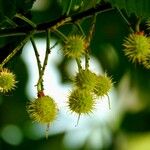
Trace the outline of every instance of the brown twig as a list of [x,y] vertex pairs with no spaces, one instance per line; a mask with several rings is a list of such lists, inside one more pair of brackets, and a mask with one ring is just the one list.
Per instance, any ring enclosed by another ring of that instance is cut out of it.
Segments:
[[61,16],[61,17],[57,19],[52,21],[39,24],[34,28],[30,26],[20,26],[12,28],[8,28],[0,29],[0,37],[11,36],[21,35],[25,35],[28,31],[29,32],[34,29],[35,31],[35,33],[45,32],[46,29],[54,29],[59,27],[67,23],[75,22],[84,18],[90,17],[91,16],[97,13],[101,13],[112,10],[112,8],[110,4],[111,3],[106,3],[102,5],[99,4],[97,5],[93,8],[88,9],[82,12],[80,12],[76,14],[74,14],[70,16]]

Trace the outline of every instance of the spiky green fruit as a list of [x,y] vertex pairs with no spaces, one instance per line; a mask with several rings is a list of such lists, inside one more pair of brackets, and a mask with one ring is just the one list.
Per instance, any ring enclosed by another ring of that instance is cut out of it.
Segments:
[[131,34],[125,39],[123,44],[124,48],[125,55],[133,62],[137,62],[141,63],[145,58],[146,57],[150,54],[150,38],[145,36],[143,32],[137,32],[139,33],[135,33]]
[[32,119],[37,122],[45,124],[48,124],[52,122],[56,119],[57,113],[57,108],[56,104],[52,98],[48,96],[43,96],[41,97],[40,97],[36,99],[35,100],[30,102],[27,106],[27,111],[31,119]]
[[97,82],[97,79],[96,74],[87,69],[86,70],[82,70],[78,73],[76,75],[74,81],[75,86],[79,87],[81,89],[85,89],[89,91],[93,91],[94,88]]
[[95,102],[95,100],[94,100],[92,95],[87,90],[75,89],[71,94],[69,97],[68,105],[70,110],[73,112],[74,112],[80,115],[81,114],[88,114],[92,112],[94,108]]
[[142,63],[146,69],[150,69],[150,55],[149,55],[146,57],[145,58]]
[[102,96],[107,95],[109,91],[112,87],[112,81],[110,77],[109,78],[106,74],[102,76],[102,75],[97,76],[97,83],[95,87],[94,92],[97,96]]
[[0,92],[5,93],[10,91],[14,89],[16,86],[17,81],[16,80],[15,74],[14,74],[11,72],[9,72],[11,71],[5,68],[1,68],[3,69],[0,69]]
[[70,36],[69,36],[65,42],[63,49],[65,55],[69,57],[76,58],[78,58],[82,56],[83,53],[84,55],[86,48],[86,43],[84,38],[82,37],[84,36],[78,35],[72,35]]
[[148,28],[149,31],[150,29],[150,19],[148,19],[146,23]]

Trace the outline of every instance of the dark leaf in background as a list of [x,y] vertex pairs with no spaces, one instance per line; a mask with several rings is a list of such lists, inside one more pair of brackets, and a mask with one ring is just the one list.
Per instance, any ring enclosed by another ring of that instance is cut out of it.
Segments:
[[0,23],[1,23],[5,20],[5,16],[9,18],[12,18],[16,13],[16,0],[0,0]]
[[[2,47],[0,44],[0,63],[14,50],[17,46],[24,38],[24,36],[20,36],[22,37],[17,38],[19,37],[6,37],[5,42],[4,40]],[[22,52],[22,50],[19,50],[17,54],[14,58],[19,56]]]
[[[87,0],[72,0],[71,9],[71,11],[75,12],[78,11],[82,11],[92,7],[99,3],[100,3],[101,0],[89,0],[91,1]],[[63,11],[64,14],[67,10],[70,3],[70,0],[67,0],[63,1],[65,0],[60,0],[60,3],[62,7]]]
[[17,12],[25,13],[26,12],[31,9],[33,5],[36,0],[16,0],[16,8]]
[[32,8],[32,6],[35,1],[36,0],[0,0],[0,24],[7,19],[6,18],[6,17],[11,18],[9,19],[13,18],[16,13],[25,13]]
[[150,121],[150,111],[148,110],[144,110],[136,113],[131,113],[129,112],[125,114],[127,115],[125,115],[122,123],[121,124],[121,129],[126,132],[131,133],[133,133],[138,132],[136,133],[145,132],[150,132],[150,125],[149,127]]
[[150,1],[148,0],[106,0],[108,1],[114,6],[115,6],[121,9],[124,8],[129,14],[134,13],[138,16],[141,17],[149,17],[150,11],[149,7],[150,5]]

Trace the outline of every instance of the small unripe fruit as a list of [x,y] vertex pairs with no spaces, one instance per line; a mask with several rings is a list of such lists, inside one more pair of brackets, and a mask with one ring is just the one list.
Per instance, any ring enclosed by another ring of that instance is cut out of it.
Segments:
[[150,69],[150,55],[148,55],[143,61],[142,63],[146,69]]
[[129,59],[133,62],[137,62],[141,63],[145,58],[146,56],[150,54],[150,38],[146,37],[143,32],[137,32],[139,33],[134,33],[129,35],[124,41],[124,44],[123,45],[125,49],[124,50],[126,57],[127,55]]
[[99,76],[97,76],[97,83],[95,87],[94,92],[97,96],[102,96],[107,95],[112,86],[112,82],[111,78],[110,78],[106,75],[102,75],[104,76],[101,75]]
[[147,23],[147,27],[149,28],[146,29],[150,30],[150,19],[148,19],[146,23]]
[[92,95],[87,90],[75,89],[71,94],[69,97],[68,105],[71,111],[76,113],[80,115],[81,114],[88,114],[92,112],[94,108],[95,102],[95,100],[94,100]]
[[41,97],[40,97],[29,103],[27,107],[27,111],[29,114],[30,118],[37,122],[45,124],[48,124],[52,122],[56,119],[57,113],[57,108],[56,104],[52,98],[48,96],[43,96]]
[[93,91],[93,90],[95,86],[97,81],[96,74],[87,69],[86,70],[82,70],[78,73],[77,74],[75,77],[74,82],[75,86],[79,87],[81,89],[85,89],[89,91]]
[[16,78],[15,75],[16,74],[14,74],[7,69],[6,68],[2,68],[1,70],[0,68],[0,92],[4,93],[8,92],[12,90],[16,87],[16,84],[17,82],[15,78]]
[[78,35],[73,35],[69,36],[65,42],[65,44],[63,48],[64,54],[69,57],[76,58],[78,58],[82,56],[82,54],[84,54],[86,49],[86,45],[85,40],[83,37],[84,36]]

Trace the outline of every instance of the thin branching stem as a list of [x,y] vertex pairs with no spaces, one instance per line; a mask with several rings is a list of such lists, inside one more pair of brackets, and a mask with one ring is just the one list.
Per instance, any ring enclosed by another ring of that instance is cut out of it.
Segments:
[[50,123],[48,123],[46,127],[46,134],[45,132],[46,136],[46,139],[48,139],[48,134],[50,126]]
[[46,51],[44,60],[40,74],[39,79],[37,85],[42,84],[43,80],[43,77],[45,70],[46,67],[48,62],[48,57],[51,51],[50,44],[50,30],[46,30]]
[[[57,28],[64,25],[64,24],[69,23],[73,23],[83,19],[91,16],[95,14],[107,12],[113,10],[113,9],[110,4],[111,3],[105,3],[104,5],[100,5],[98,4],[94,7],[78,13],[77,14],[73,14],[69,16],[61,16],[61,17],[56,19],[52,21],[47,22],[36,25],[35,29],[35,33],[38,33],[45,32],[46,29],[52,29]],[[26,25],[28,26],[19,26],[15,28],[13,27],[14,28],[4,29],[0,29],[0,37],[11,36],[21,35],[25,35],[28,32],[34,29],[33,28],[33,27]]]
[[89,55],[90,51],[89,53],[90,48],[90,44],[93,37],[94,32],[96,23],[96,16],[98,15],[94,14],[92,18],[91,28],[88,35],[87,36],[86,40],[87,44],[86,43],[87,48],[85,56],[85,68],[88,69],[89,67],[90,53]]
[[11,26],[16,27],[18,26],[16,23],[6,16],[5,15],[6,22],[8,22]]
[[79,22],[76,22],[75,24],[78,29],[83,36],[86,37],[86,36]]
[[77,122],[75,126],[76,128],[78,126],[81,115],[82,114],[79,114],[77,120]]
[[90,56],[88,50],[85,54],[85,69],[88,69],[89,68],[89,64]]
[[109,95],[107,95],[108,101],[109,111],[111,109],[111,105]]
[[70,0],[68,6],[68,8],[66,14],[68,16],[70,12],[72,4],[72,0]]
[[20,49],[24,46],[34,33],[36,31],[32,30],[34,31],[29,32],[23,40],[23,41],[20,42],[16,48],[12,50],[12,51],[4,60],[0,65],[2,67],[13,57],[14,57],[19,50],[22,50]]
[[[45,65],[44,66],[44,67],[42,67],[41,62],[39,56],[40,56],[38,52],[38,50],[35,43],[33,36],[30,38],[30,42],[31,41],[33,47],[37,62],[39,74],[39,79],[37,85],[37,91],[39,92],[44,90],[43,80],[42,76],[43,77],[44,72],[45,68]],[[30,27],[36,28],[36,24],[34,23],[30,20],[21,14],[16,14],[15,17],[19,18],[24,21],[30,25],[32,26]],[[45,64],[45,61],[44,63]]]
[[81,63],[81,62],[80,58],[76,58],[76,62],[78,67],[79,72],[80,72],[82,68]]
[[[82,27],[79,22],[76,22],[75,24],[78,29],[85,39],[86,36],[82,28]],[[85,58],[85,67],[87,70],[88,67],[86,66],[90,66],[86,64],[89,62],[89,56],[87,56],[88,54],[87,55],[88,51],[86,49]],[[81,61],[77,62],[79,71],[80,71],[80,68],[82,68],[79,62]],[[88,61],[87,62],[87,60],[88,60]]]
[[44,72],[48,61],[48,57],[51,51],[50,44],[50,30],[47,30],[46,33],[46,52],[44,61],[43,65],[42,72]]
[[91,25],[91,29],[90,29],[86,39],[87,43],[87,47],[89,47],[90,44],[95,30],[96,20],[96,16],[98,15],[94,14],[92,18]]
[[136,24],[135,28],[136,32],[140,32],[140,29],[141,17],[139,17]]
[[61,38],[63,38],[63,42],[65,40],[66,41],[69,39],[60,31],[56,29],[54,30],[57,35]]
[[[39,79],[40,77],[42,73],[41,74],[42,70],[42,67],[41,62],[39,57],[40,55],[39,54],[34,40],[32,36],[30,39],[30,40],[32,44],[36,58],[38,67],[39,75]],[[42,82],[39,82],[37,85],[37,91],[43,91],[43,86]]]
[[134,31],[131,26],[130,22],[128,20],[124,15],[121,10],[117,7],[117,9],[123,19],[129,28],[131,32],[135,32]]
[[25,21],[26,22],[34,28],[36,28],[36,24],[34,23],[30,20],[21,14],[16,14],[15,17],[20,18],[20,19]]

